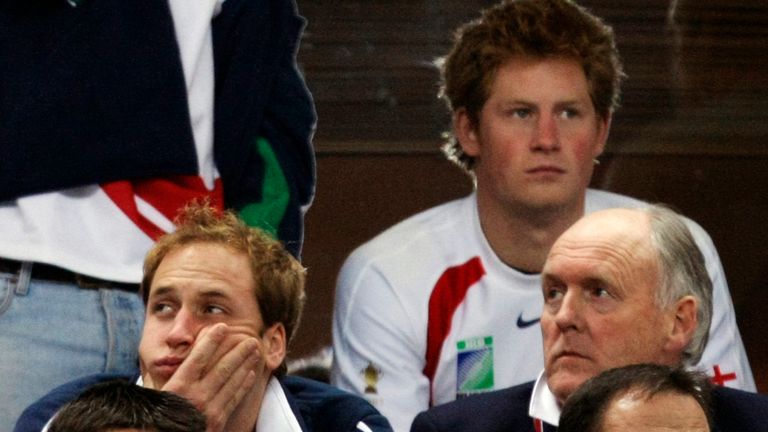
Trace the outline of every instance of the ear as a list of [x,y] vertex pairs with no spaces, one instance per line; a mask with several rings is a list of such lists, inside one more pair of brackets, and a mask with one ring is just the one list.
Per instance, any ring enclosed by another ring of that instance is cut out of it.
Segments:
[[697,328],[698,322],[697,316],[698,302],[695,297],[689,295],[679,299],[674,307],[674,320],[665,348],[668,352],[681,354],[693,338]]
[[276,370],[282,363],[286,356],[287,348],[286,331],[282,323],[276,323],[264,331],[262,339],[263,354],[265,358],[265,364],[270,371]]
[[453,125],[454,133],[465,154],[476,158],[479,153],[479,141],[476,126],[471,119],[468,112],[465,108],[460,108],[453,113]]
[[598,135],[595,147],[593,151],[593,158],[596,158],[602,154],[606,145],[609,134],[610,128],[612,121],[612,115],[610,112],[607,117],[604,119],[598,116]]

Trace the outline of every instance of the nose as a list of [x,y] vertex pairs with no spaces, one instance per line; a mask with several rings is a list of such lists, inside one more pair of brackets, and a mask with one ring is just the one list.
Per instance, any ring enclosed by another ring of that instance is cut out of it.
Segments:
[[577,330],[581,329],[582,319],[583,299],[573,290],[567,290],[557,311],[554,316],[554,321],[563,333],[567,330]]
[[532,150],[547,153],[559,150],[560,146],[559,139],[558,125],[555,116],[551,115],[543,114],[538,117],[536,124],[536,131],[532,145]]
[[166,336],[166,342],[169,347],[173,348],[189,346],[193,344],[200,327],[192,313],[185,308],[183,308],[178,311],[174,317],[172,325],[170,330]]

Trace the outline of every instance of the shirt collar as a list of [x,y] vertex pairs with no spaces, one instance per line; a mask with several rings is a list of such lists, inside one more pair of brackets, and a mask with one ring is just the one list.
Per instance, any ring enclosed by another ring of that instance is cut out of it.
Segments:
[[256,432],[273,431],[300,432],[302,431],[301,427],[289,404],[285,393],[279,381],[275,377],[271,377],[263,398],[256,426]]
[[554,395],[549,388],[546,379],[545,371],[542,371],[536,381],[533,390],[529,407],[529,416],[539,419],[554,426],[558,426],[561,410]]

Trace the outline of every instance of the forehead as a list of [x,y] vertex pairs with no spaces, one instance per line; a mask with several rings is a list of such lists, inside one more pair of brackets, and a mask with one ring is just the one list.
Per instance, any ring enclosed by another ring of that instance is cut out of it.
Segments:
[[583,98],[589,98],[589,84],[581,64],[577,60],[566,57],[549,57],[513,56],[499,66],[490,79],[491,97],[500,92],[525,95],[562,95],[579,96]]
[[600,430],[604,432],[616,432],[677,431],[700,432],[709,430],[706,416],[702,408],[692,396],[680,393],[672,392],[659,393],[651,397],[633,392],[629,392],[611,401],[605,412]]
[[216,285],[251,288],[253,284],[253,274],[251,269],[249,257],[244,253],[222,244],[210,243],[193,243],[174,248],[167,253],[158,266],[153,278],[150,291],[158,285],[201,286]]
[[579,221],[562,235],[554,244],[545,263],[544,275],[567,275],[575,277],[588,277],[597,274],[618,277],[630,277],[638,273],[655,273],[657,269],[656,254],[650,240],[650,224],[644,213],[628,210],[618,210],[592,214]]

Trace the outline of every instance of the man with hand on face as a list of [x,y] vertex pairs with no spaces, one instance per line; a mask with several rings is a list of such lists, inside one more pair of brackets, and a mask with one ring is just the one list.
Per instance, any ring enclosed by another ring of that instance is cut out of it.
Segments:
[[[418,416],[411,427],[413,432],[436,431],[548,431],[558,424],[563,404],[585,381],[611,368],[643,363],[690,367],[698,363],[706,346],[712,314],[712,285],[706,271],[703,258],[682,218],[664,207],[654,206],[643,209],[609,209],[587,215],[558,238],[547,257],[542,274],[544,307],[541,315],[545,368],[537,380],[506,389],[467,398],[434,408]],[[712,393],[715,426],[725,431],[767,431],[765,420],[768,416],[768,397],[717,385]]]
[[[453,115],[453,132],[444,148],[451,159],[473,176],[477,188],[469,196],[429,209],[396,225],[354,251],[342,267],[337,284],[333,329],[334,362],[331,381],[340,388],[359,393],[375,404],[399,432],[407,430],[418,411],[463,397],[534,380],[543,365],[542,342],[538,319],[541,309],[540,274],[551,245],[566,229],[585,214],[606,208],[647,206],[644,202],[609,192],[588,189],[596,158],[604,151],[623,73],[611,28],[589,12],[569,0],[516,0],[503,2],[484,11],[480,18],[459,28],[454,45],[441,64],[441,94]],[[718,254],[708,234],[693,221],[685,220],[704,255],[715,294],[712,339],[699,364],[709,375],[727,375],[726,385],[747,390],[756,389],[736,323],[730,295]]]
[[[146,310],[145,323],[139,349],[140,375],[136,380],[138,385],[175,393],[186,398],[206,416],[208,432],[323,431],[389,431],[390,427],[386,420],[367,402],[326,385],[300,378],[284,376],[287,346],[298,324],[304,301],[305,272],[297,260],[278,242],[257,229],[248,227],[232,213],[218,214],[209,206],[192,206],[186,210],[176,231],[161,238],[146,257],[142,284]],[[66,384],[27,409],[17,425],[16,431],[38,431],[63,403],[73,398],[87,386],[102,380],[104,376],[95,376]]]

